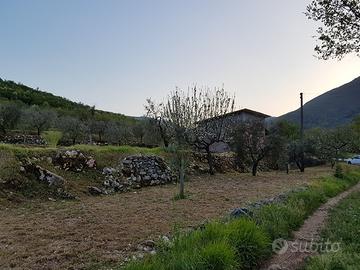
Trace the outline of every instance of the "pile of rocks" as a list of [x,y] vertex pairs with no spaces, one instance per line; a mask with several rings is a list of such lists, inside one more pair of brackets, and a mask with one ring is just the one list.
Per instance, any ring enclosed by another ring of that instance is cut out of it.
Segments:
[[176,178],[171,171],[163,159],[157,156],[153,156],[133,155],[134,156],[129,156],[122,161],[122,172],[124,176],[132,185],[147,186],[158,185],[176,181]]
[[0,136],[0,141],[1,143],[12,144],[16,144],[35,145],[45,145],[46,143],[44,139],[41,136],[37,135],[15,134],[17,135],[4,135]]
[[80,172],[84,170],[85,169],[96,169],[96,161],[93,157],[84,155],[81,151],[77,150],[66,150],[68,151],[64,151],[58,152],[53,160],[53,164],[59,167],[64,170],[68,171],[68,170],[76,172]]
[[105,175],[105,179],[103,183],[103,193],[108,194],[116,192],[124,192],[128,191],[132,188],[137,188],[138,186],[130,181],[124,178],[119,168],[115,168],[107,167],[103,169],[103,175]]

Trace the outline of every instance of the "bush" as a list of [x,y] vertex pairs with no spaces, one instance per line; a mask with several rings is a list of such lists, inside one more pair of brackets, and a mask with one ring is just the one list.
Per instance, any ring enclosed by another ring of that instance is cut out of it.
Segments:
[[341,179],[344,178],[343,168],[342,168],[341,164],[337,164],[336,167],[334,176]]
[[300,202],[296,207],[293,207],[293,202],[289,205],[281,204],[277,204],[265,206],[255,213],[254,219],[259,223],[268,234],[272,240],[279,238],[285,238],[289,237],[292,230],[294,230],[300,226],[304,218],[305,214],[304,207],[304,203]]
[[258,226],[257,226],[255,222],[250,220],[241,218],[242,219],[235,220],[229,223],[227,227],[227,233],[229,241],[236,249],[238,258],[240,264],[238,269],[251,269],[259,263],[270,251],[270,240],[264,230]]
[[207,245],[200,251],[201,263],[200,267],[196,269],[211,270],[226,270],[239,269],[238,266],[236,251],[230,244],[224,241],[220,241],[222,242],[217,242],[211,243]]

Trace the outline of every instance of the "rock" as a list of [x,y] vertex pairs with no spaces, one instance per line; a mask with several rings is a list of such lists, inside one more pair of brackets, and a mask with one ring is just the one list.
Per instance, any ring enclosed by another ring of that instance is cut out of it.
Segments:
[[62,151],[58,152],[53,160],[53,165],[58,166],[64,170],[68,170],[76,172],[80,172],[84,170],[85,169],[96,169],[96,161],[93,157],[84,155],[83,153],[78,150],[67,150],[66,152]]
[[60,176],[56,174],[45,169],[38,165],[36,165],[30,162],[27,163],[27,164],[22,167],[24,168],[23,172],[34,174],[39,181],[47,183],[49,187],[64,187],[65,183],[65,179]]
[[237,218],[245,216],[252,216],[252,212],[249,209],[245,208],[237,208],[233,210],[230,215],[232,217]]
[[98,188],[93,186],[89,186],[88,189],[89,193],[92,195],[97,196],[103,194],[102,190]]
[[0,138],[0,142],[2,143],[11,144],[15,144],[34,145],[45,145],[46,143],[44,139],[40,136],[39,135],[35,135],[17,134],[13,135],[7,134],[9,135],[1,135]]

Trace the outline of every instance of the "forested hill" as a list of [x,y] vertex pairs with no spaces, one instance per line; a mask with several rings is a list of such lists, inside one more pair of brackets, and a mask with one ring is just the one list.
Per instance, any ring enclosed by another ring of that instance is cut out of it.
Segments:
[[[312,128],[316,127],[331,128],[346,124],[352,121],[354,117],[360,114],[360,77],[359,77],[348,83],[327,92],[311,100],[304,105],[304,124],[305,128]],[[299,123],[300,121],[300,113],[298,108],[298,110],[291,112],[279,117],[278,119]]]
[[[4,80],[0,79],[0,103],[16,103],[20,105],[37,105],[41,107],[49,107],[56,110],[59,113],[63,115],[71,115],[78,116],[83,114],[87,114],[93,110],[93,107],[80,103],[74,102],[62,97],[54,95],[50,93],[29,87],[20,83],[15,83],[14,81]],[[121,114],[114,113],[98,110],[93,111],[99,119],[106,120],[127,120],[132,121],[132,118]]]

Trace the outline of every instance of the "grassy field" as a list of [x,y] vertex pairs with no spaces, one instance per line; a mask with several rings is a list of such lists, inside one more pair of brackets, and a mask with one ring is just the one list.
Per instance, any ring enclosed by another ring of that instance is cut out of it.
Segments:
[[338,252],[333,252],[323,253],[322,255],[312,258],[308,264],[305,270],[353,270],[360,269],[360,192],[352,194],[349,198],[344,199],[331,213],[328,225],[322,234],[323,239],[327,239],[332,243],[338,242],[340,249]]
[[310,182],[315,178],[327,176],[332,173],[328,167],[309,168],[304,175],[293,170],[289,175],[275,172],[264,173],[254,178],[248,174],[231,173],[212,176],[207,175],[192,177],[186,185],[186,189],[189,195],[186,200],[174,200],[174,196],[179,188],[175,185],[170,185],[144,188],[135,192],[98,197],[82,196],[80,201],[40,201],[36,200],[18,204],[4,206],[0,207],[0,269],[6,269],[12,267],[16,269],[97,269],[101,266],[116,265],[134,252],[134,248],[141,241],[147,239],[156,239],[160,236],[172,232],[174,228],[187,228],[199,225],[204,222],[226,216],[232,209],[263,198],[269,198],[279,193]]

